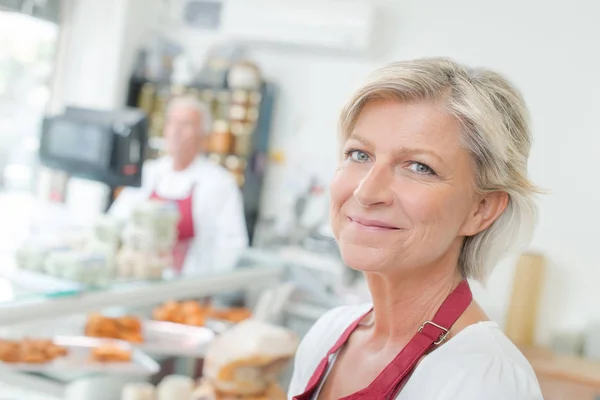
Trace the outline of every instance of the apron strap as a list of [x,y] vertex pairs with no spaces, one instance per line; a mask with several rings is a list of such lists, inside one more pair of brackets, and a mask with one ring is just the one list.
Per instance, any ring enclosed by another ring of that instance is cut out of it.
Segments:
[[372,310],[372,307],[367,312],[362,315],[357,319],[349,326],[345,330],[340,337],[326,355],[321,361],[317,367],[307,385],[306,390],[311,392],[315,390],[319,384],[322,378],[328,367],[329,363],[329,358],[334,354],[346,343],[350,336],[355,330],[361,322]]
[[[394,399],[400,391],[421,358],[438,345],[444,342],[448,336],[449,331],[456,321],[464,312],[472,301],[472,293],[466,280],[463,280],[447,298],[440,307],[431,321],[426,321],[421,325],[413,338],[395,358],[389,366],[383,372],[373,383],[384,389],[383,398],[388,399]],[[376,383],[378,379],[382,379],[380,383]]]
[[[441,343],[447,338],[449,330],[463,313],[472,301],[472,294],[467,281],[463,280],[444,301],[431,321],[426,321],[419,327],[417,332],[410,341],[369,386],[355,393],[343,398],[343,400],[374,399],[391,399],[395,398],[406,382],[419,360],[433,348]],[[294,400],[310,400],[328,368],[330,356],[335,353],[344,345],[363,319],[372,310],[368,311],[346,329],[338,340],[322,360],[314,372],[306,387],[305,392],[294,397]]]

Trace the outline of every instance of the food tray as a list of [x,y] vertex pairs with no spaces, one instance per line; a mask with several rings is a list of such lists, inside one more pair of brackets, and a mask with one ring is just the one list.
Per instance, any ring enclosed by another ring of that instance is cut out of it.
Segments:
[[[127,342],[132,346],[148,354],[159,356],[176,356],[200,358],[204,357],[206,351],[209,345],[216,336],[213,330],[206,327],[199,327],[140,318],[144,340],[142,343]],[[68,326],[65,330],[70,334],[77,335],[85,335],[85,327],[88,316],[82,315],[71,319],[70,321],[65,321]]]
[[[58,358],[50,362],[41,364],[21,363],[6,363],[0,362],[0,372],[4,370],[26,372],[48,372],[59,371],[64,372],[75,371],[83,373],[98,373],[119,375],[136,376],[140,377],[155,375],[159,370],[159,366],[155,361],[138,349],[133,348],[129,343],[116,340],[91,338],[83,336],[57,336],[52,339],[55,344],[67,348],[69,352],[66,356]],[[99,362],[91,360],[90,355],[91,349],[107,343],[111,343],[132,352],[132,358],[130,362]]]

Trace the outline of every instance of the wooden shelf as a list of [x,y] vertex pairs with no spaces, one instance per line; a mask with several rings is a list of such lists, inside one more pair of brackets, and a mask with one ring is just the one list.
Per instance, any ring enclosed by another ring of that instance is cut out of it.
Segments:
[[596,361],[585,359],[580,357],[557,354],[548,349],[532,347],[521,347],[520,349],[531,364],[536,373],[542,389],[545,400],[595,400],[600,399],[600,361]]

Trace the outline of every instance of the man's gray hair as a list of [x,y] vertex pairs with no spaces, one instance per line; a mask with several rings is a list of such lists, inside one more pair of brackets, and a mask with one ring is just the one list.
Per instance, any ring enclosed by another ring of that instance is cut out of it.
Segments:
[[169,101],[167,109],[167,115],[170,111],[170,110],[176,107],[181,107],[191,109],[197,112],[201,116],[202,126],[202,130],[201,134],[206,135],[210,134],[211,132],[213,120],[211,111],[207,104],[201,101],[197,98],[191,95],[185,95],[181,96],[174,97]]

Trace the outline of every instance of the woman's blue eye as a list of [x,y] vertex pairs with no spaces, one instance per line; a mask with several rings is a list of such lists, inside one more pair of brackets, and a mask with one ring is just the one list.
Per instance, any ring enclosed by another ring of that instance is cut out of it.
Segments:
[[435,173],[430,167],[425,164],[417,162],[412,162],[409,167],[410,170],[418,174],[425,175],[435,175]]
[[359,162],[366,162],[370,160],[370,158],[368,154],[362,151],[358,150],[352,150],[348,152],[347,151],[347,155],[352,161]]

